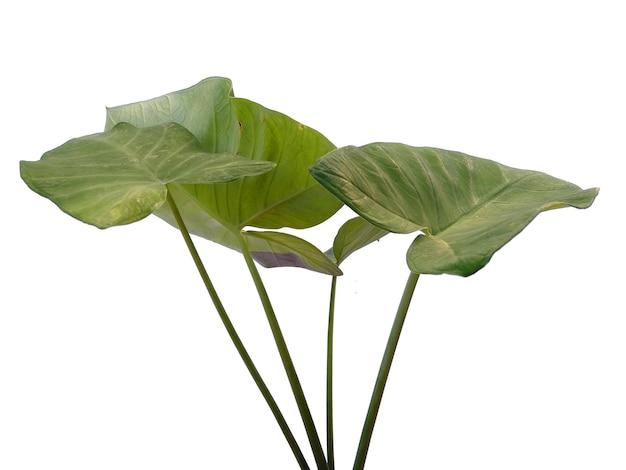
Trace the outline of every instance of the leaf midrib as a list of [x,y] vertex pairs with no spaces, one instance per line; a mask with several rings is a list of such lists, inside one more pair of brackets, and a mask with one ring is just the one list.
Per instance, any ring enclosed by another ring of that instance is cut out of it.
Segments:
[[482,209],[495,199],[498,195],[503,193],[509,189],[515,184],[522,180],[534,175],[534,172],[529,174],[524,174],[512,180],[508,180],[495,190],[486,196],[479,202],[471,207],[471,209],[466,212],[464,212],[459,216],[436,232],[430,233],[434,236],[437,236],[447,230],[472,214]]
[[[256,219],[265,214],[273,210],[281,205],[286,203],[315,188],[315,184],[318,184],[313,180],[314,184],[306,187],[304,189],[294,193],[291,193],[289,197],[280,200],[269,206],[265,206],[263,211],[260,211],[245,220],[239,225],[239,229],[242,229],[246,226],[254,226],[252,222]],[[240,193],[243,186],[244,185],[240,185]]]

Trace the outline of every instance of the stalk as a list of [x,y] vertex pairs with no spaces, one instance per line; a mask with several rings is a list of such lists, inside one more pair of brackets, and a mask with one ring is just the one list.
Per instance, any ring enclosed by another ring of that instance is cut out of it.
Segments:
[[234,327],[210,279],[172,196],[168,190],[167,200],[192,258],[219,315],[232,341],[240,356],[272,412],[288,443],[299,465],[302,470],[310,470],[302,452],[281,411],[253,362]]
[[271,330],[281,359],[302,419],[317,466],[318,470],[327,470],[328,467],[325,455],[306,399],[283,335],[266,290],[259,273],[248,249],[246,242],[242,238],[241,243],[245,260],[264,308],[269,325]]
[[415,287],[420,274],[411,273],[408,278],[405,287],[391,330],[375,384],[362,432],[353,468],[353,470],[363,470],[373,431],[377,416],[395,352]]
[[328,470],[334,470],[334,441],[333,408],[333,346],[334,324],[334,313],[337,276],[333,276],[332,279],[330,299],[327,344],[327,396],[326,400],[327,410],[327,444],[328,466]]

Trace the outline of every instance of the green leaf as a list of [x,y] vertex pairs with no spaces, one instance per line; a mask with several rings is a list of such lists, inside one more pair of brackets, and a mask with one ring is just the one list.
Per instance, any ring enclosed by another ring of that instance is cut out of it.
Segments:
[[330,251],[339,266],[349,255],[373,242],[378,240],[390,232],[380,228],[370,223],[361,217],[356,217],[345,222],[339,230],[334,240],[333,247]]
[[[206,184],[178,185],[175,198],[190,232],[237,250],[241,250],[236,233],[248,226],[269,229],[286,227],[302,229],[319,224],[334,214],[343,205],[311,177],[307,169],[319,158],[336,147],[321,134],[279,112],[270,110],[252,101],[233,97],[230,81],[220,78],[209,78],[192,87],[150,100],[108,109],[107,127],[123,120],[140,127],[174,120],[189,129],[207,149],[237,154],[255,161],[275,162],[277,168],[264,178],[245,178],[225,184]],[[173,215],[164,207],[155,214],[173,224]],[[292,256],[305,258],[307,253],[294,251]],[[276,253],[276,259],[287,259],[281,251]],[[306,246],[295,244],[294,249]]]
[[21,176],[31,189],[52,201],[68,214],[84,222],[103,228],[135,222],[147,216],[163,205],[166,199],[168,183],[209,183],[230,181],[245,176],[267,172],[275,166],[270,162],[258,162],[227,154],[212,154],[203,150],[194,136],[182,126],[171,123],[140,129],[129,124],[121,123],[109,131],[71,140],[57,148],[45,153],[38,162],[20,162]]
[[313,245],[300,238],[285,233],[268,231],[245,231],[244,235],[252,256],[258,263],[267,268],[288,266],[299,267],[326,274],[338,276],[343,274],[332,260]]
[[189,88],[144,101],[107,108],[106,125],[104,130],[109,130],[122,121],[141,127],[149,127],[170,122],[176,122],[192,132],[206,151],[213,153],[236,153],[239,139],[239,125],[232,106],[231,97],[233,93],[231,80],[220,77],[210,77]]
[[[227,185],[218,187],[220,202],[216,207],[220,213],[227,212],[232,215],[231,220],[241,226],[247,225],[271,229],[284,227],[297,228],[306,228],[319,224],[334,214],[342,205],[338,200],[327,192],[310,174],[308,169],[316,160],[335,148],[333,144],[317,131],[300,123],[281,113],[270,110],[248,100],[233,98],[241,127],[241,137],[239,154],[258,160],[267,160],[276,163],[276,170],[266,178],[244,180]],[[242,204],[238,214],[233,214],[232,207],[226,205],[236,193],[241,199]]]
[[312,167],[311,172],[317,180],[360,215],[378,227],[392,232],[405,233],[422,231],[409,249],[407,259],[410,269],[415,273],[471,275],[486,265],[494,253],[521,231],[542,211],[569,206],[585,209],[592,204],[598,192],[597,188],[584,190],[572,184],[539,172],[511,168],[491,161],[456,152],[432,148],[417,148],[399,144],[376,143],[360,147],[345,147],[331,152]]

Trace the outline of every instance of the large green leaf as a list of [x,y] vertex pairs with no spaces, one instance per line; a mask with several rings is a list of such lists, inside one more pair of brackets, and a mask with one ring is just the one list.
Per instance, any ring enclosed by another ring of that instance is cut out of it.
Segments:
[[[141,127],[174,120],[192,131],[204,146],[212,151],[232,152],[255,161],[267,161],[275,163],[276,167],[267,178],[244,178],[236,182],[224,184],[179,185],[172,189],[184,219],[192,233],[240,251],[240,239],[236,234],[249,226],[270,229],[285,227],[296,228],[307,228],[323,222],[338,210],[342,204],[313,179],[307,170],[318,158],[335,148],[322,134],[278,112],[270,110],[252,101],[233,97],[230,81],[220,78],[209,78],[192,87],[150,100],[108,109],[107,128],[122,120]],[[164,207],[155,213],[171,224],[174,216]],[[287,260],[283,246],[276,245],[276,260]],[[296,251],[305,244],[293,244],[293,257],[305,257],[308,253]],[[265,249],[273,249],[271,243]]]
[[516,235],[542,211],[569,206],[585,209],[593,203],[599,189],[583,190],[575,185],[539,172],[516,169],[461,153],[432,148],[416,148],[401,144],[376,143],[360,147],[345,147],[331,152],[316,163],[310,171],[317,180],[360,215],[378,227],[397,233],[424,232],[413,243],[407,254],[408,267],[415,273],[470,275],[485,266],[493,254]]
[[71,140],[44,154],[40,160],[35,162],[20,161],[21,176],[31,189],[54,202],[64,211],[77,219],[101,228],[131,223],[146,217],[165,203],[168,183],[209,183],[230,181],[248,175],[254,175],[270,171],[275,165],[270,162],[253,161],[231,154],[213,154],[203,150],[196,138],[186,128],[174,123],[170,123],[141,129],[126,123],[121,123],[108,131]]
[[237,153],[255,160],[267,160],[276,163],[276,169],[267,178],[246,179],[226,185],[200,186],[190,190],[207,210],[225,219],[230,223],[239,227],[251,226],[274,229],[283,227],[304,228],[319,224],[335,213],[342,204],[311,177],[308,170],[315,161],[335,147],[321,134],[281,113],[270,110],[248,100],[232,98],[241,128],[241,139]]

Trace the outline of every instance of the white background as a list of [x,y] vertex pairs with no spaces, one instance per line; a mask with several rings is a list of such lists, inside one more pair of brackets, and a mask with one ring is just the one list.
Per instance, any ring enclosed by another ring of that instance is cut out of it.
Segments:
[[[586,211],[564,209],[541,215],[477,274],[467,279],[445,276],[422,276],[400,342],[369,453],[366,469],[534,469],[626,469],[626,336],[623,235],[626,87],[624,14],[619,1],[333,1],[75,2],[22,1],[0,6],[2,175],[0,338],[0,470],[79,469],[294,469],[297,464],[220,323],[178,233],[156,218],[104,231],[74,221],[19,180],[18,160],[34,160],[70,138],[102,131],[106,107],[146,99],[193,85],[205,77],[219,75],[233,79],[236,94],[285,113],[325,134],[338,146],[389,140],[458,150],[514,166],[544,171],[584,187],[602,187],[595,205]],[[338,470],[350,468],[384,344],[407,273],[403,256],[411,237],[390,236],[347,260],[339,284],[336,331],[336,446]],[[329,278],[294,269],[262,271],[324,441],[324,344]],[[198,242],[222,298],[304,448],[308,446],[263,315],[240,256],[208,242]],[[329,229],[316,232],[312,239],[326,250],[335,234]]]

